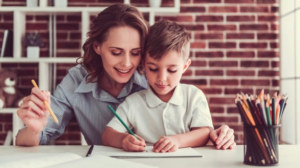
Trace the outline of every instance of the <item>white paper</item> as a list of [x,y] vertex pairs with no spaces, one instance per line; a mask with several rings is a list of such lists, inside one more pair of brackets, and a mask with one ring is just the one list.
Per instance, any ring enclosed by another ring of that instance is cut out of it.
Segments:
[[92,150],[92,155],[96,155],[100,154],[102,155],[114,157],[119,158],[174,158],[193,157],[202,157],[202,154],[201,154],[192,148],[181,148],[174,152],[162,153],[158,153],[152,152],[153,146],[147,146],[146,149],[149,152],[127,152],[122,149],[115,148],[104,146],[96,146],[95,144],[93,151]]
[[124,160],[118,159],[113,158],[101,155],[94,155],[92,156],[83,158],[83,159],[72,161],[57,165],[54,165],[47,168],[65,168],[67,167],[78,168],[76,167],[81,168],[87,167],[86,168],[94,167],[113,168],[118,168],[116,167],[123,168],[157,168],[153,166],[149,166],[144,164],[136,163]]
[[45,167],[62,163],[77,160],[82,158],[81,156],[71,153],[41,153],[37,154],[22,154],[0,157],[0,167],[3,168],[38,168]]

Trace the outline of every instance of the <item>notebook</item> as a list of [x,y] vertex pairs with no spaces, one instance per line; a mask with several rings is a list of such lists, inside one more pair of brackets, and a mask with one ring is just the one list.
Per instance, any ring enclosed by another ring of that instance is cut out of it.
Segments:
[[194,157],[202,157],[202,154],[196,151],[195,149],[191,148],[181,148],[174,152],[164,153],[158,153],[152,152],[153,146],[146,146],[146,150],[149,152],[127,152],[122,149],[115,148],[111,147],[103,146],[99,146],[95,145],[93,150],[91,156],[95,155],[99,155],[99,154],[112,157],[119,158],[175,158]]
[[155,168],[155,167],[123,160],[113,158],[101,155],[95,155],[88,157],[83,158],[77,154],[71,153],[45,153],[31,154],[25,153],[27,154],[22,154],[0,157],[0,168],[35,168],[50,167],[54,168],[77,167],[93,167],[97,166],[102,167],[112,167],[133,168]]

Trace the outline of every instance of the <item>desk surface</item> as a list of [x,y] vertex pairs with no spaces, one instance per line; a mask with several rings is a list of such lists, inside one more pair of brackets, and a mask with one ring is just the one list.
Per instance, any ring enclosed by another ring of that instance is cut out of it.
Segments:
[[[157,158],[135,159],[123,159],[125,160],[129,160],[134,162],[157,166],[161,168],[183,168],[181,167],[196,168],[202,167],[211,168],[218,168],[220,167],[225,168],[240,167],[255,167],[243,164],[243,145],[237,145],[236,149],[230,150],[217,150],[212,147],[206,147],[194,148],[198,151],[203,154],[203,158]],[[24,153],[52,153],[69,152],[77,154],[84,157],[90,146],[46,146],[28,147],[6,146],[0,146],[0,157],[3,156],[14,155]],[[300,145],[279,145],[279,164],[275,167],[292,167],[300,167]]]

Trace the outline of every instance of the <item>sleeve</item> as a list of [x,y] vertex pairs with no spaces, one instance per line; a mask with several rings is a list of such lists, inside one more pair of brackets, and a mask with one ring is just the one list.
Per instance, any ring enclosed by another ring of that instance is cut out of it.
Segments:
[[212,119],[208,104],[207,100],[203,92],[197,88],[197,91],[193,91],[193,95],[191,100],[193,100],[191,105],[192,109],[192,117],[191,128],[196,127],[209,127],[213,129]]
[[[129,129],[132,129],[133,127],[131,123],[130,122],[128,114],[129,112],[129,105],[128,98],[126,98],[124,102],[120,104],[116,111],[116,112],[123,122],[127,125]],[[111,121],[107,124],[107,126],[112,128],[120,132],[128,132],[127,130],[122,124],[116,116],[114,116]]]
[[74,85],[74,81],[72,78],[70,74],[69,73],[57,87],[54,93],[51,97],[51,107],[56,116],[57,116],[59,122],[57,125],[53,120],[51,116],[50,115],[47,124],[45,128],[42,132],[40,138],[40,145],[45,145],[49,143],[49,140],[55,139],[61,136],[64,132],[66,126],[73,117],[74,116],[73,111],[71,104],[68,100],[67,96],[69,95],[70,96],[74,91],[74,87],[77,87]]

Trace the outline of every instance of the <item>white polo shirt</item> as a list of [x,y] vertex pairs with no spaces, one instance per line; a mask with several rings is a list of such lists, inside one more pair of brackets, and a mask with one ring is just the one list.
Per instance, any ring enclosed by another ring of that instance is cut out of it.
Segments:
[[[203,92],[198,88],[192,85],[182,84],[178,84],[171,98],[167,103],[160,100],[153,92],[150,86],[145,90],[137,92],[127,97],[124,102],[120,104],[116,111],[125,124],[135,131],[135,133],[141,137],[148,143],[154,143],[159,140],[162,136],[167,136],[186,133],[190,131],[194,127],[209,127],[213,128],[211,116],[206,98]],[[120,132],[127,132],[126,128],[121,123],[115,116],[107,125]]]

